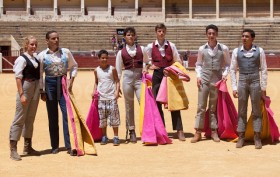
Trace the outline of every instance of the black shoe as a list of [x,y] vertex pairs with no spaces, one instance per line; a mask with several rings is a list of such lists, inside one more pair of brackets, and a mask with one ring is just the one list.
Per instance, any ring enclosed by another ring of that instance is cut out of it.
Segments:
[[77,156],[77,150],[75,149],[71,150],[70,147],[68,150],[67,148],[67,153],[71,155],[69,156]]
[[52,154],[56,154],[59,153],[59,149],[57,147],[56,149],[52,149],[51,152]]

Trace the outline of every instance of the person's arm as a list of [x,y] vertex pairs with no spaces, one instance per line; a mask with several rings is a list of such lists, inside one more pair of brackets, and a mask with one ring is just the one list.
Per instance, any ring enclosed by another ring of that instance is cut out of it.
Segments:
[[233,92],[233,94],[234,98],[238,98],[237,84],[236,73],[238,65],[237,62],[237,54],[238,48],[237,48],[233,51],[232,55],[230,67],[230,72],[231,84]]
[[67,49],[66,52],[67,52],[68,60],[68,69],[70,69],[70,79],[68,81],[68,90],[71,94],[72,90],[74,79],[77,75],[78,67],[78,65],[73,56],[71,52],[69,52],[71,51]]
[[26,96],[25,97],[22,85],[23,71],[26,66],[26,61],[23,57],[19,56],[16,60],[14,66],[13,65],[13,70],[15,74],[16,84],[17,88],[21,103],[23,104],[21,105],[26,105],[27,101]]
[[143,73],[148,73],[148,69],[150,64],[149,58],[145,47],[141,46],[141,48],[143,55]]
[[203,60],[202,51],[203,47],[200,47],[198,51],[197,57],[197,61],[195,65],[196,65],[195,69],[197,78],[197,86],[199,89],[202,83],[201,82],[201,80],[202,66],[204,61]]
[[120,80],[122,75],[123,61],[121,54],[121,50],[119,51],[118,52],[116,57],[116,61],[115,68],[116,68],[119,80]]
[[92,94],[92,99],[94,99],[94,95],[97,89],[98,81],[97,72],[95,68],[94,73],[94,80],[95,80]]
[[117,98],[122,97],[120,96],[121,92],[120,89],[120,85],[118,75],[116,69],[113,67],[112,71],[115,85],[115,93],[114,94],[116,99],[119,99]]
[[172,49],[173,55],[173,62],[177,62],[176,61],[180,63],[182,63],[180,56],[176,47],[174,43],[169,42]]
[[263,97],[264,96],[266,96],[267,79],[268,77],[267,70],[267,66],[265,53],[263,49],[261,47],[260,50],[260,73],[261,77],[260,78],[260,83]]
[[224,70],[222,75],[222,79],[226,80],[224,79],[226,79],[229,72],[230,63],[231,61],[228,47],[224,45],[223,46],[224,62],[225,63],[224,66]]

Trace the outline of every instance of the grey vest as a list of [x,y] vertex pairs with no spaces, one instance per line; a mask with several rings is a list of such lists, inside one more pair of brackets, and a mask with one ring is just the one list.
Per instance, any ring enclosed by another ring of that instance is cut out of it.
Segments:
[[221,69],[222,65],[224,62],[224,54],[221,46],[218,43],[218,51],[216,55],[214,56],[210,56],[208,52],[208,46],[206,45],[202,52],[204,61],[203,64],[202,68],[205,70],[215,70],[217,71]]
[[254,52],[252,57],[245,57],[243,51],[241,51],[241,47],[238,48],[237,58],[237,62],[239,67],[239,72],[242,74],[246,74],[257,73],[259,72],[260,62],[260,52],[259,47],[253,46],[257,49]]

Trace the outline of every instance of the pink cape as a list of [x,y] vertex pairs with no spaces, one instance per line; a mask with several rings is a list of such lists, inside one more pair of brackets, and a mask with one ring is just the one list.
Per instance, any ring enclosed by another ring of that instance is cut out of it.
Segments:
[[[146,144],[168,144],[172,143],[172,140],[168,138],[168,136],[163,123],[159,112],[157,106],[155,99],[154,99],[151,87],[146,87],[145,93],[145,97],[144,116],[143,121],[142,138],[141,136],[142,141]],[[147,81],[151,81],[151,77],[147,74],[143,74],[142,80],[142,84],[146,84]]]
[[98,104],[98,94],[97,90],[94,94],[94,99],[93,99],[91,104],[90,107],[87,117],[86,121],[86,125],[87,125],[94,140],[96,141],[100,141],[102,137],[102,130],[103,129],[99,128],[99,121]]
[[[228,92],[227,86],[225,80],[221,80],[216,83],[216,87],[218,88],[218,95],[217,106],[216,110],[217,114],[218,130],[218,134],[221,139],[234,139],[238,137],[237,133],[237,129],[238,115],[236,109],[232,100]],[[205,124],[204,129],[206,138],[211,136],[211,129],[209,126],[209,111],[208,109],[205,115]]]
[[266,109],[269,125],[270,129],[271,139],[272,143],[276,141],[279,141],[279,130],[277,125],[274,120],[274,114],[270,108],[270,104],[271,102],[270,98],[266,96],[267,97],[263,97],[265,109]]

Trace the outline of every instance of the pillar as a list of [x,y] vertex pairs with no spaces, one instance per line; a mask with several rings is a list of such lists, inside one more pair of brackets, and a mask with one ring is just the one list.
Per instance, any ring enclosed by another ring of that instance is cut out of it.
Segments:
[[219,0],[216,0],[216,17],[217,19],[220,18],[220,5]]
[[246,0],[243,0],[243,18],[246,18],[247,16],[247,7]]
[[193,18],[192,15],[193,14],[192,9],[193,9],[192,6],[193,8],[192,0],[189,0],[189,19],[192,19]]

